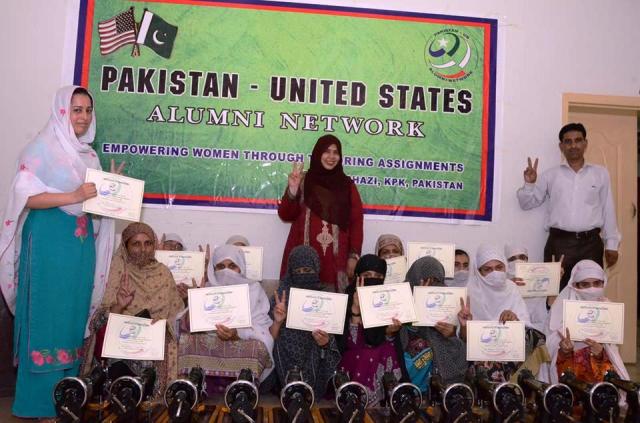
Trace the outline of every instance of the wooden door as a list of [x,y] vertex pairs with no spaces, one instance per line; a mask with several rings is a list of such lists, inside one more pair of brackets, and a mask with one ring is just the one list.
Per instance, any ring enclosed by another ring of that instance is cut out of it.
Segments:
[[607,271],[609,280],[606,293],[611,302],[625,302],[625,332],[624,343],[620,348],[622,357],[625,362],[636,362],[637,286],[637,147],[638,114],[640,110],[640,98],[575,94],[563,94],[563,123],[580,122],[586,126],[588,143],[586,154],[586,161],[606,166],[611,176],[611,187],[615,205],[618,228],[622,236],[618,263]]

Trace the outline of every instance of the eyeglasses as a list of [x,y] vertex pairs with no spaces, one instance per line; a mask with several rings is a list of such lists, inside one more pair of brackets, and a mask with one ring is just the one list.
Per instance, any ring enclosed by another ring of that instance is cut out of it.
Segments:
[[587,289],[592,287],[599,288],[603,287],[604,285],[604,281],[602,280],[598,280],[594,281],[587,281],[575,282],[574,286],[578,289]]

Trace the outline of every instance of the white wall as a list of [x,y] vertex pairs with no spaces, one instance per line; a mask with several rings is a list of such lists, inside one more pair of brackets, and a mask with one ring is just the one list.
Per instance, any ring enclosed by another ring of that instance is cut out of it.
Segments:
[[[498,167],[496,213],[496,221],[487,225],[464,225],[366,220],[364,252],[371,251],[379,233],[394,232],[406,240],[451,241],[472,251],[481,242],[519,240],[527,243],[532,259],[540,259],[546,235],[542,229],[543,209],[527,212],[519,210],[514,191],[522,184],[522,175],[527,155],[539,157],[542,170],[558,163],[557,132],[561,125],[561,95],[566,92],[637,96],[640,88],[640,57],[636,44],[640,37],[640,2],[633,0],[618,0],[614,3],[596,0],[482,1],[468,0],[446,1],[418,0],[388,1],[378,0],[356,1],[307,1],[313,3],[499,18],[499,63],[501,126],[497,130],[496,163]],[[0,67],[2,147],[0,151],[0,204],[4,208],[18,153],[46,122],[52,95],[61,83],[71,81],[71,74],[64,82],[61,74],[67,8],[74,0],[23,0],[6,2],[0,15],[0,49],[3,59]],[[277,274],[288,227],[272,214],[145,209],[142,218],[160,232],[180,232],[190,245],[202,242],[221,243],[229,234],[240,233],[247,235],[253,244],[265,246],[265,276],[272,277]]]

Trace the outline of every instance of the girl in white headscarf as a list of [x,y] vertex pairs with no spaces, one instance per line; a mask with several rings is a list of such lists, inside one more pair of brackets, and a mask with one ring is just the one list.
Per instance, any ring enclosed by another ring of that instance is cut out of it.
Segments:
[[469,296],[471,300],[471,310],[474,320],[503,321],[523,321],[529,326],[529,313],[517,287],[507,279],[506,268],[507,261],[504,256],[503,249],[493,245],[484,244],[479,247],[476,254],[474,277],[470,279],[467,287]]
[[114,230],[113,220],[96,218],[82,212],[82,201],[97,195],[95,184],[84,182],[87,168],[100,169],[100,163],[91,145],[94,139],[96,126],[93,99],[88,91],[81,87],[69,86],[57,91],[48,123],[20,154],[16,175],[13,181],[0,233],[0,286],[9,309],[15,314],[14,353],[19,366],[13,414],[22,417],[55,417],[51,394],[54,386],[63,376],[77,376],[81,358],[80,352],[88,318],[100,303],[113,250]]
[[571,341],[569,333],[563,333],[563,300],[593,301],[609,301],[604,295],[604,289],[607,283],[607,277],[601,266],[591,260],[582,260],[573,267],[568,284],[561,292],[552,306],[546,327],[547,345],[548,350],[551,355],[551,365],[543,367],[538,376],[541,380],[550,381],[554,383],[558,382],[559,375],[566,369],[571,368],[581,380],[591,383],[602,380],[605,372],[610,369],[615,370],[622,379],[629,379],[629,375],[620,356],[617,345],[611,344],[601,344],[589,339],[583,342]]
[[[493,245],[484,244],[477,249],[474,273],[467,286],[471,315],[467,320],[505,321],[524,321],[527,326],[529,323],[529,315],[525,304],[516,286],[506,278],[506,260],[503,253],[503,249]],[[491,381],[498,382],[506,382],[517,369],[517,363],[509,362],[475,362],[470,369],[472,373],[482,368],[486,371]],[[461,319],[461,327],[465,325]]]
[[224,245],[215,249],[211,262],[214,268],[211,286],[223,286],[245,284],[249,286],[252,327],[246,328],[231,329],[218,324],[215,332],[193,333],[181,333],[179,344],[179,368],[181,373],[188,373],[192,366],[201,366],[209,378],[206,389],[212,393],[224,390],[228,384],[236,379],[242,369],[248,368],[252,371],[258,382],[262,382],[273,370],[273,338],[270,333],[270,327],[273,322],[269,316],[270,303],[260,283],[246,278],[246,264],[243,251],[235,245]]

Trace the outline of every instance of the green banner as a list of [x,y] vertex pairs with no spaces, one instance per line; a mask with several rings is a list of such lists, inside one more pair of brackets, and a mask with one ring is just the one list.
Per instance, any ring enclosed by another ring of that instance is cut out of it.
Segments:
[[127,175],[146,180],[145,203],[250,208],[276,208],[294,161],[306,161],[318,137],[330,132],[342,141],[344,171],[356,181],[367,213],[398,216],[486,220],[492,217],[496,50],[496,20],[337,7],[266,2],[152,1],[81,1],[75,81],[88,87],[95,96],[98,131],[95,146],[104,165],[111,159],[127,162]]

